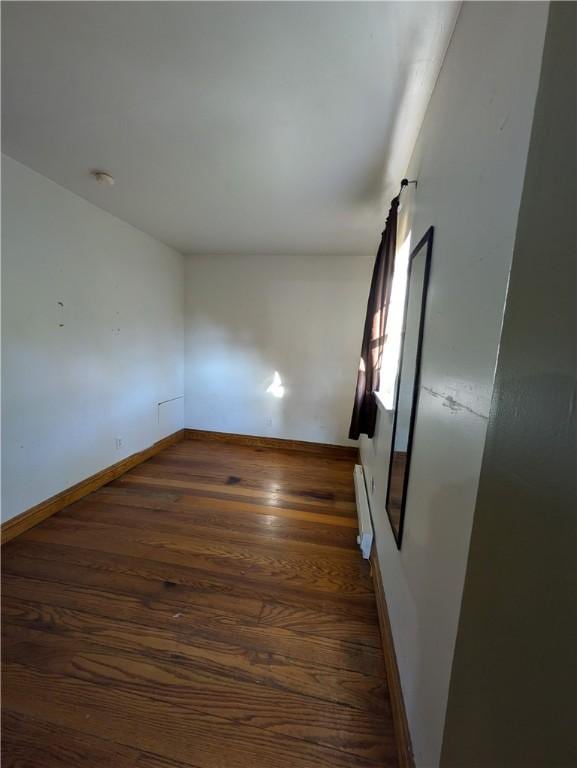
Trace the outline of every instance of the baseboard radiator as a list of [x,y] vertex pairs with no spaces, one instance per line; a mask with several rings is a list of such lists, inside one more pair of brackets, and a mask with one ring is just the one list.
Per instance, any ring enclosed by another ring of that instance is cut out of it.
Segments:
[[362,465],[358,464],[354,466],[354,479],[356,502],[359,525],[359,533],[357,540],[364,559],[369,559],[373,542],[373,530],[363,470]]

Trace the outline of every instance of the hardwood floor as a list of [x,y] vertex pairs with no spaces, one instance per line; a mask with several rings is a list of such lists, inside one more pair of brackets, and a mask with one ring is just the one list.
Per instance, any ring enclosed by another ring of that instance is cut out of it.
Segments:
[[3,548],[2,608],[3,658],[3,768],[339,768],[392,768],[398,764],[369,566],[358,551],[351,461],[346,458],[193,440],[180,442],[15,539]]

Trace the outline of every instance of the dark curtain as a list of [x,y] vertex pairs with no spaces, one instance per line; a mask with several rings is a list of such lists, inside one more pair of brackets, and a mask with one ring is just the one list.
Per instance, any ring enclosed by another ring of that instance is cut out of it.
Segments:
[[373,437],[375,429],[377,406],[374,393],[378,390],[382,355],[385,339],[385,329],[391,290],[396,248],[397,216],[399,198],[395,197],[392,201],[375,262],[368,301],[354,403],[349,433],[349,438],[358,439],[361,433]]

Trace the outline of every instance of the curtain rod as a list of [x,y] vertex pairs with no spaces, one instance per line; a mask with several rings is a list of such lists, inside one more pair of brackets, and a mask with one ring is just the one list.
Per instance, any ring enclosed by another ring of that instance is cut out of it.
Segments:
[[397,197],[400,198],[401,193],[405,187],[406,187],[410,184],[414,184],[416,188],[418,182],[415,178],[415,180],[410,180],[406,178],[403,178],[400,183],[400,190]]

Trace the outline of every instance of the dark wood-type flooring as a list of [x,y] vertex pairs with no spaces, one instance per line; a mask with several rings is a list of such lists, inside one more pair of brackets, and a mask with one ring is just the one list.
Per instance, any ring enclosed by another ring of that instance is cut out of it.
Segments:
[[355,540],[357,533],[351,461],[345,458],[200,441],[182,441],[22,535],[3,548],[2,608],[3,656],[3,768],[295,768],[392,767],[398,765],[369,564],[361,559]]

